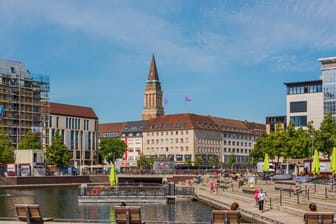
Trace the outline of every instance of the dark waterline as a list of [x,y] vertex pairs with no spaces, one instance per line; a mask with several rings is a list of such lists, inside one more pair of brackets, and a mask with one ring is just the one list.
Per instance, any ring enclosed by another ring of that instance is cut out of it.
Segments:
[[[46,217],[53,217],[59,219],[85,219],[108,220],[113,220],[114,212],[113,207],[118,204],[104,203],[77,203],[77,198],[78,188],[51,187],[49,188],[19,189],[0,189],[0,217],[15,217],[15,213],[14,204],[19,203],[33,203],[40,204],[42,214]],[[191,201],[176,201],[175,203],[161,204],[141,204],[143,219],[149,221],[175,221],[188,223],[197,222],[210,222],[213,208],[196,201]]]

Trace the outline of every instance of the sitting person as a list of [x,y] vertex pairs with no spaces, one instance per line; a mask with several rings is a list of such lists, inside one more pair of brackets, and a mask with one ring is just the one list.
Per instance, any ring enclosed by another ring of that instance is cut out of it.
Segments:
[[[234,211],[238,211],[239,207],[239,204],[237,202],[233,202],[230,207],[230,210]],[[239,212],[238,219],[239,221],[241,219],[241,215]]]
[[316,212],[317,211],[317,207],[315,203],[310,203],[309,206],[309,210],[312,212]]
[[237,202],[233,202],[231,205],[230,209],[233,210],[238,210],[239,208],[239,204]]
[[[317,208],[316,204],[311,202],[310,204],[309,202],[308,208],[309,206],[309,211],[312,212],[317,212]],[[307,214],[304,214],[304,221],[307,223],[306,221],[308,217],[307,218]]]

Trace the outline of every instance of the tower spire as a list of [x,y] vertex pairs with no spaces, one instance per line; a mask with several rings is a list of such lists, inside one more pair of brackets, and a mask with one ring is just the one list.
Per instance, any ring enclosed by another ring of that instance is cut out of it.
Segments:
[[146,82],[146,86],[144,94],[144,107],[142,115],[142,120],[146,120],[157,117],[164,114],[164,110],[162,104],[162,92],[157,69],[156,64],[154,53],[153,53],[147,80]]
[[156,82],[154,81],[158,82],[159,80],[156,64],[154,53],[153,53],[150,66],[149,72],[148,76],[147,81]]

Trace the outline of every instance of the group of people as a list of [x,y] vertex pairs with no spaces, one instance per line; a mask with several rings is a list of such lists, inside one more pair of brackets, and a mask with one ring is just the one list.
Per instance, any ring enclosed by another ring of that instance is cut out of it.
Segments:
[[254,197],[256,202],[256,206],[259,207],[260,212],[261,211],[263,211],[264,207],[264,202],[268,200],[267,199],[265,192],[263,192],[263,189],[256,189],[254,192]]

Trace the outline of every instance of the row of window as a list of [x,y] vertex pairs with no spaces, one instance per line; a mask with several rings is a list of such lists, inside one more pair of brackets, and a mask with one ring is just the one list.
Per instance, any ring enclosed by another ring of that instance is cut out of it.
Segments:
[[288,87],[287,90],[287,95],[293,95],[300,94],[313,93],[322,92],[322,85],[308,85],[304,86],[298,86]]
[[174,146],[176,147],[171,146],[169,151],[169,147],[147,147],[146,150],[149,151],[154,152],[155,149],[155,151],[159,151],[159,150],[163,152],[163,151],[167,152],[172,151],[174,151],[175,148],[175,151],[181,151],[181,152],[185,151],[189,151],[189,147],[187,146],[183,147],[183,146],[178,147],[180,146]]
[[187,130],[177,130],[175,131],[163,131],[151,132],[147,132],[147,136],[155,136],[155,135],[157,136],[161,135],[161,136],[165,135],[169,135],[170,132],[170,135],[175,135],[173,134],[177,135],[182,134],[187,134],[190,132]]
[[224,138],[241,139],[249,140],[253,140],[254,138],[254,137],[250,135],[236,134],[226,134],[226,133],[222,136],[224,136]]
[[[63,138],[63,143],[67,146],[69,150],[79,149],[82,150],[82,149],[87,150],[97,150],[96,141],[97,136],[96,133],[87,131],[64,130],[60,130],[60,134]],[[48,129],[45,133],[46,134],[45,138],[45,142],[48,146],[50,143],[49,139],[51,139],[55,136],[56,130],[57,129],[51,129],[51,133]]]
[[[251,157],[247,156],[240,156],[236,155],[235,158],[235,162],[237,163],[241,163],[246,162],[251,160]],[[227,163],[231,160],[231,155],[229,156],[224,156],[224,162]]]
[[251,142],[242,142],[236,141],[238,142],[232,141],[233,142],[224,140],[224,145],[231,145],[231,142],[233,146],[237,145],[237,146],[241,145],[239,146],[246,146],[247,148],[247,146],[251,147]]
[[171,128],[182,128],[180,127],[186,128],[187,124],[186,122],[181,123],[179,122],[174,123],[176,124],[170,123],[166,123],[165,125],[161,124],[153,124],[151,128],[152,129],[157,129],[162,128],[164,127],[168,129]]
[[[169,139],[165,139],[165,142],[164,139],[147,139],[147,145],[152,144],[165,144],[163,143],[169,144]],[[184,138],[186,139],[180,138],[181,139],[177,138],[176,137],[174,142],[174,138],[170,138],[170,142],[171,144],[178,143],[189,143],[189,138]]]
[[229,148],[224,148],[224,153],[228,152],[229,153],[243,153],[247,154],[250,153],[251,149],[246,149],[232,148],[233,149]]
[[[77,130],[81,129],[81,120],[80,118],[76,118],[66,117],[66,121],[65,119],[66,125],[66,129],[73,129]],[[84,130],[89,130],[89,121],[88,119],[84,119],[83,122],[84,122],[83,124]],[[60,128],[59,125],[59,116],[56,116],[55,122],[56,122],[55,126],[56,128]],[[49,116],[49,127],[53,127],[53,125],[52,121],[53,116]]]
[[291,116],[290,119],[294,124],[296,126],[307,126],[307,116]]
[[[199,140],[198,138],[198,144],[215,145],[219,145],[221,144],[221,140],[207,139],[200,138]],[[238,145],[243,146],[247,147],[247,146],[251,147],[251,142],[247,142],[231,141],[224,140],[224,145],[231,145],[236,146],[234,145],[240,146]],[[169,143],[169,139],[165,139],[165,142],[164,139],[147,139],[147,145],[154,144],[162,144],[166,143],[167,144]],[[174,138],[170,138],[170,142],[171,144],[178,143],[189,143],[189,138],[184,138],[186,139],[180,138],[180,139],[176,137],[174,142]]]
[[336,101],[325,101],[324,104],[324,112],[325,114],[329,114],[330,113],[335,115],[336,113]]

